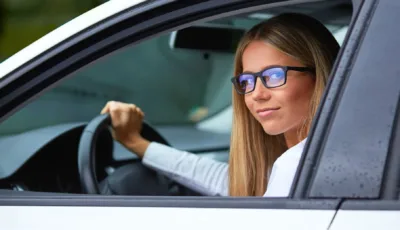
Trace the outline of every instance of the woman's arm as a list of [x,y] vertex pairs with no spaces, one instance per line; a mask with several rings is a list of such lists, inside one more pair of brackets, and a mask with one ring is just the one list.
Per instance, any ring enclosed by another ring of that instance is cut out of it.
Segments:
[[228,196],[228,164],[204,157],[201,157],[194,154],[172,148],[152,141],[148,146],[143,157],[143,164],[167,176],[173,180],[183,185],[204,195],[215,196]]
[[208,158],[198,156],[192,153],[187,152],[175,149],[159,143],[154,142],[150,142],[139,135],[133,139],[126,147],[138,156],[143,159],[142,163],[148,167],[167,176],[171,179],[187,187],[204,195],[215,196],[228,196],[228,164]]

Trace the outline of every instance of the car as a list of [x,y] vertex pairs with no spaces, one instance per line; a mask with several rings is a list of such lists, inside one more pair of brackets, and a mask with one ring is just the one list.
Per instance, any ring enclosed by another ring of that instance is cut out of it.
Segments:
[[[400,66],[396,57],[400,50],[398,41],[400,12],[400,3],[387,0],[305,0],[281,1],[277,0],[149,1],[132,0],[128,1],[108,1],[61,26],[2,62],[0,68],[0,223],[1,229],[99,229],[122,228],[169,229],[242,229],[260,226],[276,229],[397,229],[400,223],[399,180],[400,147],[399,118]],[[108,128],[110,120],[99,112],[109,99],[138,104],[146,113],[143,135],[153,140],[187,151],[224,162],[228,161],[232,110],[230,77],[233,72],[233,55],[239,38],[249,28],[262,20],[283,12],[301,12],[319,19],[337,38],[341,47],[322,101],[312,126],[289,197],[233,197],[203,196],[143,166],[138,158],[112,139]]]

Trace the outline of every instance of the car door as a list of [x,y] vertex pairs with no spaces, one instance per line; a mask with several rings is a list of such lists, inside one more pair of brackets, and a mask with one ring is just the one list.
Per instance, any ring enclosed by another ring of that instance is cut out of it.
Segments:
[[[346,191],[352,191],[349,182],[342,186],[328,183],[326,177],[329,176],[327,163],[340,164],[343,160],[338,156],[331,153],[332,148],[322,149],[321,146],[333,146],[344,143],[338,135],[346,131],[339,119],[353,113],[342,109],[331,117],[331,111],[347,106],[339,100],[350,97],[341,89],[353,80],[351,63],[358,58],[357,54],[367,19],[375,5],[363,2],[355,8],[352,21],[347,38],[334,70],[324,102],[318,115],[304,153],[301,166],[290,196],[286,198],[262,198],[202,197],[149,197],[70,195],[47,193],[4,191],[0,192],[0,216],[2,229],[106,229],[115,227],[157,229],[164,228],[185,229],[190,228],[194,229],[217,228],[242,229],[250,227],[262,226],[283,229],[328,229],[343,198],[342,192],[343,186],[349,186]],[[4,78],[0,83],[0,111],[1,121],[5,121],[10,115],[42,94],[71,73],[124,46],[133,45],[158,34],[187,26],[198,21],[280,6],[291,6],[308,1],[231,1],[150,1],[137,4],[124,2],[124,7],[117,1],[111,1],[65,26],[7,61],[1,67],[0,72]],[[71,25],[78,26],[80,22],[98,17],[105,12],[109,15],[80,30]],[[343,170],[350,170],[354,165],[345,165]],[[354,123],[355,132],[360,131]],[[70,35],[62,34],[69,31]]]

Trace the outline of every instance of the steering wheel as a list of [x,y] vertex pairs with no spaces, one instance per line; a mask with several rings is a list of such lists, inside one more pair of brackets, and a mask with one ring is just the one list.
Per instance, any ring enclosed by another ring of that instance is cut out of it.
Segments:
[[[89,122],[85,128],[81,136],[79,145],[78,154],[78,167],[81,184],[83,191],[88,194],[100,194],[100,190],[99,185],[96,174],[96,148],[99,136],[104,132],[108,132],[108,139],[110,146],[113,146],[113,139],[109,130],[111,123],[111,118],[109,114],[104,114],[96,117]],[[146,139],[170,146],[168,142],[152,127],[147,123],[143,122],[141,135]],[[112,151],[112,148],[108,151]],[[113,153],[109,153],[110,155]]]

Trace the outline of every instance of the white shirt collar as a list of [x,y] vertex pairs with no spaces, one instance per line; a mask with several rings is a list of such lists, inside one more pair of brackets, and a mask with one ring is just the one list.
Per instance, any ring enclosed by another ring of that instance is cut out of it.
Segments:
[[274,162],[269,181],[266,193],[263,195],[270,197],[288,197],[292,183],[296,173],[297,169],[307,138],[290,148],[286,151]]

